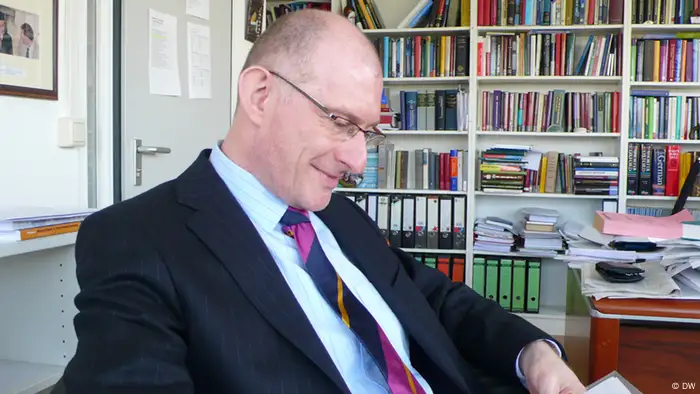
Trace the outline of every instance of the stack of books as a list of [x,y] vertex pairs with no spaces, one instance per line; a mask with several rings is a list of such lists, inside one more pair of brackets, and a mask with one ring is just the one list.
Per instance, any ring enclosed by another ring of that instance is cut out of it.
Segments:
[[522,193],[525,185],[527,165],[526,154],[532,150],[531,146],[511,145],[498,145],[484,151],[481,155],[480,160],[480,191],[501,193],[505,192]]
[[559,214],[556,210],[543,208],[534,208],[530,207],[520,209],[518,213],[522,220],[518,225],[517,230],[520,245],[519,251],[525,253],[538,256],[547,255],[555,255],[563,249],[563,239],[557,227]]
[[619,175],[619,157],[593,156],[581,156],[576,158],[574,166],[574,194],[583,195],[607,195],[614,196],[618,195],[619,189],[618,177]]
[[491,216],[489,217],[477,219],[474,231],[474,248],[475,252],[492,253],[507,253],[511,251],[515,243],[515,237],[513,231],[513,223],[507,220],[500,218]]

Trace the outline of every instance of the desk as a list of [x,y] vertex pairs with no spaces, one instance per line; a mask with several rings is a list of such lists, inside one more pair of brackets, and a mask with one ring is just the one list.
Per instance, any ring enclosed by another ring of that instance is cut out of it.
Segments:
[[567,283],[567,304],[564,345],[570,355],[572,368],[580,379],[587,385],[616,370],[642,392],[657,394],[681,392],[672,388],[672,383],[695,383],[695,390],[684,390],[684,392],[700,392],[700,322],[700,301],[690,300],[610,299],[595,300],[581,295],[579,270],[569,269]]

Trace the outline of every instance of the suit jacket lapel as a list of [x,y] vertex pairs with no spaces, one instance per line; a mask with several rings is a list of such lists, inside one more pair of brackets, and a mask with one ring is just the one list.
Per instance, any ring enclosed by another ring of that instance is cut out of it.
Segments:
[[363,273],[374,286],[399,320],[407,333],[454,382],[466,392],[469,392],[464,378],[455,364],[455,359],[460,357],[456,349],[450,357],[449,349],[453,349],[454,345],[437,319],[425,298],[412,283],[405,273],[400,272],[397,265],[390,262],[398,258],[382,238],[367,236],[368,223],[353,208],[357,209],[344,196],[334,196],[335,202],[331,202],[325,210],[317,213],[331,231],[345,254]]
[[254,226],[208,161],[208,151],[204,151],[198,159],[178,180],[179,201],[197,210],[189,219],[188,226],[212,251],[221,261],[242,290],[263,316],[284,336],[304,353],[340,387],[344,392],[348,392],[344,382],[323,345],[281,274],[265,243],[259,236]]

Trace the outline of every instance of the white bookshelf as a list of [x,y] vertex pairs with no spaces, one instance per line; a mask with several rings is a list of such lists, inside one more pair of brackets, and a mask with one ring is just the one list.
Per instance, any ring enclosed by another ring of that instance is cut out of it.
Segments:
[[[519,208],[540,206],[557,209],[563,221],[572,220],[585,224],[592,224],[594,212],[601,209],[603,201],[617,200],[619,212],[626,212],[628,206],[647,206],[670,207],[676,197],[656,196],[627,196],[627,144],[645,142],[657,145],[680,144],[684,150],[692,150],[700,141],[640,140],[629,138],[630,90],[635,89],[660,89],[678,92],[683,95],[700,94],[700,82],[679,83],[663,82],[640,82],[632,80],[631,59],[632,38],[647,34],[700,32],[700,25],[660,25],[632,23],[631,3],[626,1],[622,24],[571,25],[561,26],[478,26],[478,1],[472,0],[470,27],[398,29],[388,23],[385,29],[363,30],[368,39],[386,36],[403,37],[422,35],[440,35],[469,34],[469,72],[467,77],[409,78],[384,78],[385,88],[400,90],[460,88],[469,91],[469,132],[429,130],[400,130],[387,132],[388,140],[398,149],[410,151],[421,148],[431,148],[435,151],[447,151],[451,149],[468,149],[467,162],[471,167],[468,173],[467,191],[453,192],[439,190],[361,189],[338,189],[344,192],[402,194],[467,195],[467,246],[465,251],[439,250],[443,254],[464,253],[466,257],[466,283],[471,284],[472,259],[475,254],[473,248],[473,223],[477,217],[493,215],[512,219]],[[541,153],[551,150],[567,153],[603,152],[620,158],[619,194],[615,196],[600,196],[534,193],[490,193],[476,190],[477,152],[499,143],[529,145]],[[619,76],[478,76],[476,63],[477,55],[477,37],[489,34],[501,33],[512,34],[531,31],[544,32],[569,32],[578,36],[575,62],[587,35],[622,34],[622,69]],[[477,130],[477,116],[481,90],[536,91],[548,91],[554,89],[581,92],[608,91],[620,92],[620,114],[619,133],[561,133],[494,131]],[[552,259],[542,258],[542,271],[540,313],[520,315],[556,336],[563,334],[563,322],[566,305],[566,264]],[[383,20],[401,20],[406,14],[406,5],[398,1],[376,0]],[[333,0],[334,12],[342,13],[342,0]],[[688,205],[700,207],[700,198],[689,198]],[[412,170],[412,157],[409,161],[409,175]],[[392,107],[398,107],[392,99]],[[393,12],[400,15],[386,15]]]
[[77,312],[72,301],[78,289],[75,273],[74,250],[76,234],[66,234],[19,242],[0,243],[0,336],[3,340],[0,346],[0,394],[37,394],[54,385],[62,374],[66,364],[72,358],[77,342],[73,328],[73,317]]

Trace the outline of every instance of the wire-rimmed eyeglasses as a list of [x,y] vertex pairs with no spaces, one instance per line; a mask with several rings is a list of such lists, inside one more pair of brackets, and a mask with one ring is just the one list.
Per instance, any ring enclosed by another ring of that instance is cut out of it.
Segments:
[[337,123],[339,120],[346,123],[351,126],[347,133],[347,139],[353,138],[358,132],[362,132],[364,135],[366,144],[371,146],[378,145],[387,137],[375,126],[372,126],[368,131],[346,117],[333,113],[331,110],[291,81],[274,71],[267,70],[273,75],[279,78],[296,90],[322,111],[328,118]]

